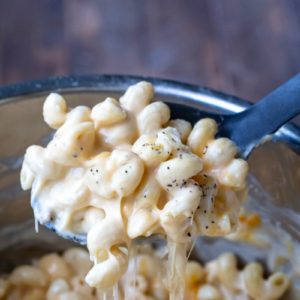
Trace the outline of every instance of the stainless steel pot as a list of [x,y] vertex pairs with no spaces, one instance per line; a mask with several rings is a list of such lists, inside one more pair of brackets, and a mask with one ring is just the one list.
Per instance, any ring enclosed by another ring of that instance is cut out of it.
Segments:
[[[129,85],[141,80],[148,80],[155,85],[157,99],[167,102],[171,107],[173,116],[195,121],[200,117],[195,108],[225,113],[239,112],[252,104],[240,99],[204,88],[172,81],[158,79],[128,76],[93,75],[50,78],[46,80],[28,82],[0,88],[0,242],[0,272],[5,272],[15,265],[47,251],[58,250],[68,247],[71,243],[62,239],[42,227],[39,234],[35,234],[32,212],[29,201],[29,194],[21,190],[19,182],[19,173],[24,152],[27,146],[34,144],[46,144],[51,135],[51,131],[44,123],[42,117],[42,104],[47,94],[53,90],[63,94],[71,107],[80,104],[93,105],[102,100],[108,95],[119,97]],[[259,211],[268,225],[268,236],[275,235],[271,245],[265,249],[241,243],[229,242],[222,239],[199,239],[194,256],[205,261],[224,251],[231,250],[237,253],[244,260],[260,259],[271,269],[270,258],[271,251],[276,250],[279,255],[284,255],[286,261],[280,267],[289,272],[294,269],[300,273],[300,263],[297,259],[300,249],[297,245],[300,240],[300,155],[300,130],[296,125],[288,124],[280,129],[275,135],[273,141],[267,142],[254,151],[250,158],[250,198],[248,206],[252,209]],[[300,299],[300,291],[295,291],[284,298],[286,299]],[[289,248],[285,248],[286,239],[292,241],[293,252],[288,254]],[[300,282],[300,274],[294,278],[294,283]]]

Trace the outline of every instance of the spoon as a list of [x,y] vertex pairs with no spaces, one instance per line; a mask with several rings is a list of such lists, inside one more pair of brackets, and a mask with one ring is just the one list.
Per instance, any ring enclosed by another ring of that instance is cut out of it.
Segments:
[[[282,126],[295,116],[300,113],[300,73],[280,86],[253,105],[239,113],[227,114],[221,114],[209,112],[182,104],[169,103],[172,113],[172,118],[180,118],[188,120],[193,124],[203,118],[212,118],[218,123],[218,130],[217,137],[226,137],[232,140],[238,148],[239,156],[247,160],[253,149],[260,145],[266,140],[271,139],[271,135],[277,131]],[[300,143],[298,146],[300,151]]]
[[[288,121],[300,113],[300,73],[283,84],[257,102],[249,108],[241,112],[228,115],[223,115],[200,111],[195,111],[194,107],[192,115],[190,109],[175,105],[171,106],[172,110],[174,106],[176,118],[184,115],[191,116],[192,121],[196,121],[201,118],[208,117],[215,119],[218,124],[218,137],[226,137],[232,140],[238,148],[240,157],[247,159],[254,148],[258,147],[264,141],[269,137]],[[81,244],[86,244],[86,235],[82,234],[75,234],[72,232],[62,232],[58,230],[53,222],[49,221],[43,225],[65,238],[72,240]],[[32,201],[33,210],[39,212],[38,201]]]

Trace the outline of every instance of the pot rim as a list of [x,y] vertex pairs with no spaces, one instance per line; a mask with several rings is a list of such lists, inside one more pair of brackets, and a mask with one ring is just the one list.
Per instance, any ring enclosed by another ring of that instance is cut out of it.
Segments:
[[[32,94],[36,95],[47,92],[88,91],[93,91],[122,92],[130,85],[142,80],[150,81],[155,86],[155,90],[159,95],[172,96],[177,102],[192,106],[199,105],[205,106],[209,109],[216,109],[223,113],[237,113],[251,106],[252,103],[237,97],[208,88],[173,80],[143,76],[127,75],[101,74],[94,74],[90,75],[75,75],[50,77],[46,79],[26,81],[0,87],[0,104],[4,103],[8,101],[19,100],[24,96]],[[293,150],[300,154],[300,127],[293,123],[289,122],[278,130],[274,135],[274,139],[283,141]]]

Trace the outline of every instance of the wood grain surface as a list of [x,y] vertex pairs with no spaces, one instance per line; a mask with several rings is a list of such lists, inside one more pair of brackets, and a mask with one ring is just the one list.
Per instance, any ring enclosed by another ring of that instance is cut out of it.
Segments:
[[174,79],[210,87],[254,101],[283,81],[300,70],[300,0],[294,0],[225,0],[64,0],[0,0],[0,85],[64,74],[114,73],[147,75]]

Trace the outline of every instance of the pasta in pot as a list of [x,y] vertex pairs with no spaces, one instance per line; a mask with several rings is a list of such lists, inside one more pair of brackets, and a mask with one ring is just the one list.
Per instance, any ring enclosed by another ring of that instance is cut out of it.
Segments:
[[[151,102],[154,94],[153,86],[147,82],[140,82],[128,88],[119,101],[110,97],[91,108],[79,106],[69,110],[63,96],[53,93],[49,95],[44,104],[43,114],[45,122],[52,128],[57,130],[53,138],[45,148],[38,146],[31,146],[27,149],[21,172],[21,184],[24,190],[31,189],[31,200],[36,219],[40,224],[54,223],[57,230],[87,235],[87,246],[94,265],[86,276],[86,281],[90,286],[103,290],[108,290],[116,284],[128,268],[129,251],[133,239],[157,234],[166,236],[169,246],[169,261],[176,261],[177,267],[171,264],[169,289],[179,286],[175,282],[184,282],[182,277],[186,264],[186,252],[193,237],[200,235],[213,236],[225,236],[235,231],[238,223],[240,207],[247,191],[246,180],[248,166],[246,161],[236,158],[237,150],[233,142],[225,138],[215,138],[217,131],[217,123],[211,119],[201,119],[193,126],[185,120],[170,120],[170,109],[164,102]],[[171,299],[182,298],[183,289],[172,294]],[[198,293],[208,295],[214,289],[209,286]]]
[[[60,255],[54,253],[45,255],[31,265],[19,266],[9,274],[0,279],[0,299],[51,300],[79,299],[96,300],[103,300],[105,296],[102,291],[89,287],[83,279],[90,266],[89,256],[86,250],[79,248],[70,248]],[[237,269],[235,256],[230,253],[226,253],[218,258],[203,265],[194,261],[188,261],[184,279],[187,288],[183,299],[188,300],[276,300],[280,298],[288,287],[289,282],[286,276],[279,272],[274,273],[266,280],[262,275],[262,266],[257,263],[250,263],[241,270]],[[167,262],[156,254],[150,247],[145,247],[142,253],[130,260],[127,272],[121,279],[117,289],[117,299],[169,300],[167,285],[165,278]]]

